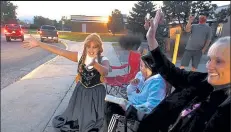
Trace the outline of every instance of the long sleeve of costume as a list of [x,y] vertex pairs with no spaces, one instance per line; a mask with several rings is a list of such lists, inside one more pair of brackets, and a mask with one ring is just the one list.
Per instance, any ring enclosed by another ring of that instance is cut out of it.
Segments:
[[147,90],[148,96],[147,101],[142,104],[136,105],[132,105],[137,108],[138,111],[145,112],[146,114],[150,113],[153,109],[154,108],[164,99],[165,95],[165,86],[166,88],[165,83],[161,76],[160,78],[156,78],[152,80],[149,81],[148,84],[147,84],[142,88],[146,90]]
[[[175,67],[175,65],[168,60],[164,54],[160,51],[159,47],[149,52],[147,56],[142,60],[146,61],[149,65],[151,65],[153,71],[155,71],[161,74],[162,77],[171,84],[177,89],[182,89],[190,86],[194,86],[206,79],[205,78],[207,74],[207,73],[192,72],[183,70],[178,68],[179,67]],[[202,75],[203,74],[205,75]]]

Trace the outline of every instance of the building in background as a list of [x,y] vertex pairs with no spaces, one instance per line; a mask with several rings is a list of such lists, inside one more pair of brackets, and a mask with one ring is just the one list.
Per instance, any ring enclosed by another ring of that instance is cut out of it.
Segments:
[[[108,29],[107,22],[108,24],[108,16],[94,16],[76,15],[71,15],[71,27],[70,27],[72,32],[76,32],[91,33],[95,32],[100,33],[106,33],[111,32]],[[121,31],[121,33],[125,33],[127,31],[126,27],[127,21],[127,16],[126,14],[122,14],[123,16],[124,27],[124,31]]]
[[108,26],[107,28],[108,17],[100,16],[93,16],[77,15],[71,15],[71,20],[72,22],[71,27],[71,31],[74,32],[92,33],[94,32],[101,33],[108,33]]

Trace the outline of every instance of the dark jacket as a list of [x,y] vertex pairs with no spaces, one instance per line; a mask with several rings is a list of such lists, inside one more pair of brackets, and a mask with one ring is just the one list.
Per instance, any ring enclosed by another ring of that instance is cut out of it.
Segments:
[[[215,91],[213,87],[207,82],[207,73],[194,72],[182,70],[178,68],[173,64],[161,53],[159,48],[158,48],[148,53],[149,54],[142,58],[142,59],[151,65],[153,71],[159,72],[174,88],[175,86],[175,91],[167,97],[148,115],[143,119],[139,127],[138,132],[166,132],[171,130],[171,132],[230,132],[230,97],[226,94],[224,89]],[[190,114],[191,115],[184,118],[182,118],[178,115],[186,108],[190,108],[189,107],[196,103],[201,103],[201,106]]]

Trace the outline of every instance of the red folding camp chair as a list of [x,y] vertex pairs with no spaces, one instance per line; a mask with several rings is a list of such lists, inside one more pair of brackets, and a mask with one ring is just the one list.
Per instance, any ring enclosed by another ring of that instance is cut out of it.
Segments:
[[128,64],[125,64],[121,66],[111,66],[111,69],[123,69],[127,67],[128,67],[128,73],[127,73],[123,75],[118,75],[114,77],[107,77],[105,78],[106,82],[106,89],[108,85],[109,86],[111,87],[109,91],[107,91],[108,95],[110,93],[112,89],[116,90],[116,94],[118,94],[119,90],[122,88],[126,88],[126,87],[132,79],[134,79],[136,75],[139,71],[140,70],[139,65],[140,67],[140,62],[141,54],[135,51],[130,51],[129,54],[128,60]]

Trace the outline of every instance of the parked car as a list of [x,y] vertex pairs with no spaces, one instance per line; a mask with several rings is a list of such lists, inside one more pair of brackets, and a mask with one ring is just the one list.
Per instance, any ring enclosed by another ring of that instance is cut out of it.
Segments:
[[40,39],[42,43],[46,37],[46,39],[51,39],[56,41],[54,42],[58,42],[58,32],[55,27],[56,26],[46,25],[42,25],[40,29],[38,29],[40,35]]
[[4,27],[4,32],[6,39],[7,42],[10,42],[12,38],[13,39],[15,40],[17,39],[21,39],[21,41],[24,41],[24,33],[20,25],[16,24],[6,24]]

